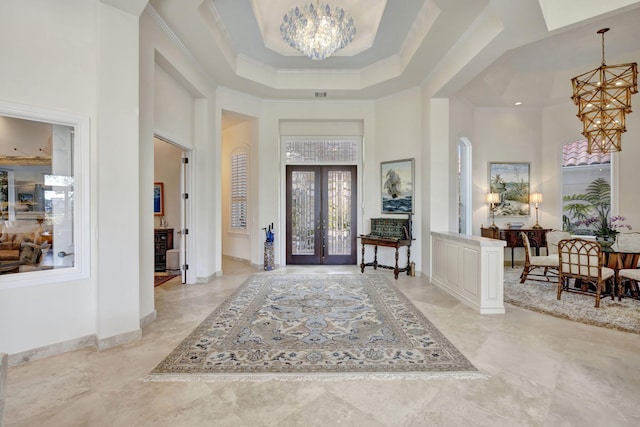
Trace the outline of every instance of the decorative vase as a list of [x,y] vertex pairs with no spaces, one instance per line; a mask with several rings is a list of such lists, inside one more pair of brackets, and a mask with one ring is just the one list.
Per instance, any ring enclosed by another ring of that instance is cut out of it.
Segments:
[[601,236],[596,236],[596,241],[600,243],[603,248],[608,248],[612,246],[615,242],[616,240],[616,235],[599,235]]

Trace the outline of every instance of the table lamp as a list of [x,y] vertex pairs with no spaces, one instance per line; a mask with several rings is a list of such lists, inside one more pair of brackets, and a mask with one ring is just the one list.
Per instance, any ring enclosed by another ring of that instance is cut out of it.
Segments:
[[500,194],[498,193],[487,193],[486,195],[485,202],[489,204],[490,204],[490,209],[492,216],[492,225],[488,228],[493,229],[498,229],[498,227],[495,223],[495,205],[500,202]]
[[542,196],[541,193],[537,192],[535,193],[531,193],[530,196],[530,201],[529,199],[530,204],[535,204],[536,218],[536,222],[534,226],[531,228],[536,229],[541,229],[542,227],[538,222],[538,204],[543,202]]

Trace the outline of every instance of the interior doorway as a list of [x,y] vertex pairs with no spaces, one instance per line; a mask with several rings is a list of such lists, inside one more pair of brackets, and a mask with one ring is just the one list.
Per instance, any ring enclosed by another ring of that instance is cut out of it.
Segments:
[[190,207],[191,199],[188,195],[190,191],[190,158],[191,152],[168,140],[156,135],[154,139],[154,185],[156,192],[160,191],[160,195],[156,194],[156,203],[154,207],[154,270],[156,276],[179,276],[183,284],[188,282],[189,260],[189,220],[191,211]]
[[357,224],[357,167],[352,165],[313,166],[307,165],[287,165],[286,171],[286,264],[305,264],[309,265],[326,264],[356,264],[357,258],[356,236]]

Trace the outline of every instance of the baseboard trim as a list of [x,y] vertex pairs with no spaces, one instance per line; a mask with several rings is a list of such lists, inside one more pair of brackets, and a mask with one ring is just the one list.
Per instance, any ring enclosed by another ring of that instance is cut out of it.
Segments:
[[56,355],[92,346],[95,347],[95,335],[89,335],[76,339],[37,348],[9,355],[9,366],[14,366],[36,360],[42,359]]
[[[67,341],[40,347],[9,355],[9,366],[15,366],[30,362],[73,351],[88,347],[92,347],[98,350],[103,350],[138,340],[142,337],[142,329],[138,329],[133,331],[102,339],[98,339],[95,335],[90,335]],[[155,320],[156,313],[155,311],[143,319],[148,322],[148,324]]]
[[153,311],[142,318],[140,320],[140,328],[143,329],[157,319],[157,312],[158,311],[154,310]]
[[139,340],[142,336],[142,329],[138,329],[133,331],[121,334],[116,335],[106,338],[98,339],[96,336],[96,347],[100,350],[104,350],[134,341]]
[[222,271],[218,271],[206,277],[197,277],[196,279],[196,283],[207,283],[209,282],[216,277],[221,277],[222,275]]

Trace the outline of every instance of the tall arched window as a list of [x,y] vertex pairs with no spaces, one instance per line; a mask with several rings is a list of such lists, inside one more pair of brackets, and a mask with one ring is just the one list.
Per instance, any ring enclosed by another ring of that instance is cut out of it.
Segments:
[[471,195],[472,153],[472,149],[470,141],[466,138],[460,138],[457,149],[458,159],[458,233],[472,235],[472,207],[471,203],[472,199]]
[[599,224],[603,220],[608,221],[612,214],[613,201],[612,194],[614,184],[613,179],[612,155],[608,153],[587,154],[587,139],[582,139],[563,145],[562,153],[562,188],[563,210],[563,229],[577,235],[595,235]]

